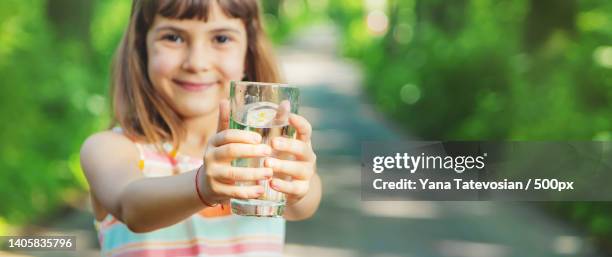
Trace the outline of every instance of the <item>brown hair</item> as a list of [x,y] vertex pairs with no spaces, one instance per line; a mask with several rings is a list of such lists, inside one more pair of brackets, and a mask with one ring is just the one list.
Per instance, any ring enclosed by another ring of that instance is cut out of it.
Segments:
[[212,2],[215,1],[224,14],[230,17],[241,19],[245,26],[247,34],[246,73],[246,80],[262,82],[281,82],[277,64],[274,59],[265,34],[260,17],[260,11],[257,0],[134,0],[128,27],[116,51],[112,67],[111,89],[113,112],[111,127],[121,126],[125,134],[132,139],[156,144],[161,151],[161,142],[167,140],[172,141],[175,150],[179,148],[179,143],[185,134],[181,119],[161,95],[157,94],[150,81],[147,72],[147,64],[146,35],[152,24],[156,15],[178,19],[196,19],[207,21]]

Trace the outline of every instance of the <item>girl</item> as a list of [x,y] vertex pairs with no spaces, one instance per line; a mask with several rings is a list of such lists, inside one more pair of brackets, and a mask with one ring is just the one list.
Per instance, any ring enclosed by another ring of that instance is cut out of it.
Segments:
[[[288,220],[300,220],[312,216],[318,207],[321,196],[321,183],[316,171],[316,157],[310,144],[311,126],[302,116],[290,115],[289,122],[296,129],[297,139],[275,138],[270,146],[261,143],[261,138],[257,133],[228,129],[229,113],[229,84],[231,80],[279,82],[279,75],[263,31],[256,0],[134,0],[127,30],[118,48],[113,66],[112,90],[114,114],[113,129],[92,135],[84,143],[81,150],[81,164],[89,183],[101,248],[103,256],[281,256],[284,239],[284,219],[246,217],[231,215],[228,200],[232,198],[257,198],[263,191],[262,186],[237,187],[232,182],[236,180],[257,180],[271,178],[276,173],[292,176],[291,182],[272,178],[269,184],[276,190],[287,194],[287,206],[283,217]],[[241,157],[267,157],[263,168],[231,168],[231,160]],[[296,160],[282,160],[269,157],[273,150],[292,154]]]

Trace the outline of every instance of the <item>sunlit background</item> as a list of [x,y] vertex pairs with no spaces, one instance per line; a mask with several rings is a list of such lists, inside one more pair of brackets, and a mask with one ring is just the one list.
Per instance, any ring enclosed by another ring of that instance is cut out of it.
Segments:
[[[325,196],[319,212],[312,220],[287,224],[287,256],[609,256],[612,252],[612,205],[606,202],[532,203],[361,202],[359,193],[360,143],[365,140],[429,139],[492,140],[612,140],[612,1],[602,0],[363,0],[262,0],[266,27],[274,43],[287,80],[301,87],[303,92],[301,111],[315,126],[314,145],[320,160],[319,171],[324,181]],[[3,119],[0,134],[0,235],[66,234],[79,236],[79,251],[74,253],[16,252],[0,251],[0,255],[49,256],[97,256],[97,245],[87,195],[87,184],[80,169],[78,150],[86,135],[106,128],[109,121],[108,81],[110,60],[128,20],[131,0],[2,0],[0,7],[0,115]]]

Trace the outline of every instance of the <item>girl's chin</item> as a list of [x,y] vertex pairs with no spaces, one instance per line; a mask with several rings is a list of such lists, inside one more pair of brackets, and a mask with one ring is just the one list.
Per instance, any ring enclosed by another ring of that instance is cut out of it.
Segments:
[[213,114],[217,115],[218,109],[218,101],[217,104],[208,103],[203,105],[201,104],[195,105],[183,106],[180,109],[181,116],[189,118],[195,118],[203,116],[207,116]]

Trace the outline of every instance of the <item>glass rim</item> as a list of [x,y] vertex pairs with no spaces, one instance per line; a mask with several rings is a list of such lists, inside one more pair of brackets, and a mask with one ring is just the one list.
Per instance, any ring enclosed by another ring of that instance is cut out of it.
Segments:
[[246,81],[231,81],[230,85],[234,85],[253,84],[261,85],[266,86],[271,86],[275,87],[296,89],[299,87],[292,85],[287,84],[289,83],[282,83],[268,82],[264,82]]

